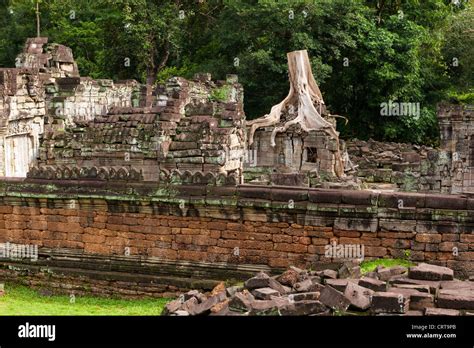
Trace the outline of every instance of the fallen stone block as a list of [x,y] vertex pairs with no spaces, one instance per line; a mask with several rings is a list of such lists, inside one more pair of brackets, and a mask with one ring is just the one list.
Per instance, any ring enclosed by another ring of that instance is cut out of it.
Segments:
[[313,285],[313,283],[311,279],[307,279],[300,282],[295,283],[294,288],[297,292],[306,292],[310,290]]
[[172,314],[172,315],[177,316],[187,316],[191,315],[186,311],[184,310],[177,310],[177,311]]
[[183,304],[183,303],[180,299],[176,299],[176,300],[171,301],[166,304],[161,314],[162,315],[164,316],[169,315],[175,312],[181,308]]
[[242,292],[235,293],[233,297],[231,299],[229,303],[229,309],[231,310],[242,311],[248,311],[252,309],[251,305],[254,300],[255,302],[255,299],[253,295],[249,292],[247,290],[243,290]]
[[409,306],[410,310],[423,310],[426,308],[434,307],[434,296],[428,293],[424,292],[420,292],[416,294],[412,294],[410,297],[410,301]]
[[317,272],[317,275],[324,279],[327,278],[336,279],[338,275],[337,271],[328,269],[327,269]]
[[365,310],[369,308],[371,304],[371,298],[374,293],[374,291],[363,287],[351,282],[348,282],[344,292],[344,296],[350,301],[351,306],[361,310]]
[[256,299],[264,300],[268,300],[272,297],[270,296],[280,296],[280,293],[277,291],[271,288],[267,288],[254,289],[251,293],[253,294]]
[[299,301],[291,304],[284,308],[280,311],[282,315],[288,316],[301,315],[309,315],[314,314],[323,313],[327,311],[327,309],[325,305],[319,301],[315,300],[302,300],[304,301]]
[[307,292],[305,293],[301,293],[291,294],[287,296],[291,303],[291,301],[296,301],[315,300],[319,300],[320,296],[320,292]]
[[470,289],[440,289],[438,294],[437,301],[437,306],[442,308],[459,309],[474,309],[474,292]]
[[312,275],[314,276],[310,276],[307,278],[311,280],[313,284],[317,283],[321,284],[322,282],[322,281],[321,277],[317,276],[316,276]]
[[274,297],[274,296],[269,300],[259,300],[251,301],[250,306],[251,306],[250,315],[280,315],[280,310],[285,308],[291,304],[288,298]]
[[434,308],[426,308],[425,313],[423,313],[427,316],[460,316],[460,311],[454,309]]
[[291,288],[289,289],[281,284],[276,280],[272,278],[271,277],[267,286],[277,291],[281,294],[286,294],[290,292],[291,292]]
[[244,287],[247,289],[251,290],[260,288],[264,288],[268,287],[273,289],[277,291],[281,294],[287,293],[284,287],[276,280],[272,278],[265,273],[264,272],[260,272],[254,277],[249,279],[244,283]]
[[341,292],[344,292],[345,288],[346,288],[348,283],[348,279],[333,279],[329,278],[325,280],[325,285],[331,286],[332,287]]
[[387,281],[388,280],[392,277],[401,275],[407,272],[407,268],[402,266],[393,266],[395,267],[386,268],[382,268],[377,271],[378,274],[378,278],[383,281]]
[[220,302],[213,306],[210,310],[210,315],[229,315],[230,310],[229,309],[229,305],[230,299],[227,299],[222,302]]
[[403,274],[395,275],[394,275],[389,278],[387,282],[390,282],[398,280],[408,279],[408,273]]
[[364,277],[360,279],[358,284],[363,287],[379,292],[381,292],[386,291],[387,287],[387,286],[386,282],[376,279],[369,277]]
[[325,286],[322,290],[320,294],[320,301],[325,305],[333,310],[346,311],[350,304],[350,302],[344,295],[344,294],[329,286]]
[[228,287],[226,290],[228,296],[231,297],[236,293],[242,291],[244,288],[241,286],[230,286],[232,287]]
[[409,278],[413,279],[437,281],[442,280],[453,280],[454,276],[454,272],[452,269],[445,267],[427,264],[425,263],[421,263],[416,266],[409,268]]
[[295,271],[298,275],[298,281],[301,281],[305,279],[309,276],[309,274],[307,270],[304,270],[294,266],[290,266],[289,269]]
[[292,269],[288,269],[290,270],[287,270],[276,279],[280,284],[293,288],[293,287],[299,280],[299,276],[298,272]]
[[423,316],[423,311],[421,310],[410,310],[405,313],[406,316]]
[[259,288],[264,288],[269,286],[270,281],[271,277],[265,273],[260,271],[257,275],[245,281],[244,286],[247,289],[251,290]]
[[210,313],[211,308],[218,304],[219,303],[224,301],[227,299],[225,291],[222,291],[213,296],[211,296],[203,302],[196,305],[194,305],[188,306],[186,310],[187,310],[190,315],[199,315],[208,314],[209,311]]
[[197,290],[191,290],[187,292],[188,293],[183,294],[184,301],[186,301],[193,297],[196,297],[201,293]]
[[377,272],[371,271],[373,272],[369,272],[365,274],[365,277],[377,279],[379,279],[378,274]]
[[405,295],[403,296],[407,297],[409,300],[410,296],[417,294],[421,294],[422,293],[417,290],[413,289],[401,288],[396,287],[392,287],[388,289],[388,292],[390,292]]
[[360,277],[360,266],[357,265],[352,262],[345,262],[338,270],[338,274],[339,278],[356,278]]
[[308,288],[308,292],[321,292],[325,287],[325,286],[319,283],[313,283],[311,287],[310,288],[309,290]]
[[450,281],[441,281],[440,284],[440,289],[458,289],[456,290],[469,289],[473,291],[474,291],[474,283],[469,281],[467,281],[455,280],[457,279]]
[[193,312],[194,307],[198,305],[199,303],[198,299],[195,297],[191,297],[191,298],[184,302],[181,309],[185,311],[186,311],[189,315],[192,310]]
[[405,289],[409,289],[414,290],[425,293],[430,293],[430,288],[428,285],[414,284],[394,284],[394,286],[393,287]]
[[423,285],[429,286],[430,289],[430,293],[435,294],[437,294],[436,293],[440,287],[440,281],[421,280],[406,278],[404,279],[397,279],[391,280],[388,282],[392,285],[402,284]]
[[375,292],[372,296],[372,302],[371,311],[375,313],[407,313],[409,306],[409,300],[404,295],[396,293],[390,292]]
[[221,293],[226,291],[225,283],[224,282],[220,282],[213,288],[211,292],[211,296],[214,296]]

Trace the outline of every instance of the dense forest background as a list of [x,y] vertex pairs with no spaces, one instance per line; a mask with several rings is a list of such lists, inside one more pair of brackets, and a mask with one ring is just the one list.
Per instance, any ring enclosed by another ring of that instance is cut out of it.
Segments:
[[[474,6],[472,0],[317,0],[299,1],[253,0],[39,0],[41,23],[41,35],[72,48],[82,75],[96,78],[135,79],[150,83],[161,82],[174,75],[190,77],[197,72],[211,72],[214,78],[222,79],[229,73],[237,74],[245,89],[245,108],[248,119],[259,117],[267,113],[272,105],[283,99],[288,91],[286,52],[303,49],[308,50],[314,74],[332,113],[346,116],[350,122],[337,125],[343,137],[373,138],[392,141],[437,144],[436,103],[445,100],[457,103],[474,103]],[[13,67],[26,38],[36,36],[36,0],[0,0],[0,67]],[[420,103],[421,112],[419,116],[388,117],[380,115],[380,104],[389,101]]]

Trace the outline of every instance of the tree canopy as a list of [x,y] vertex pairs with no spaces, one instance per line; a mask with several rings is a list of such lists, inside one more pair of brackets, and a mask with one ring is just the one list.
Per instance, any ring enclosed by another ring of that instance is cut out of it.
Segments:
[[[437,142],[436,103],[444,101],[474,103],[473,79],[474,75],[474,5],[466,0],[320,0],[285,2],[265,0],[38,0],[41,14],[41,35],[72,48],[82,74],[97,78],[127,79],[132,78],[152,84],[163,81],[174,74],[190,78],[195,72],[209,72],[219,80],[231,73],[238,74],[245,91],[245,111],[249,120],[269,113],[270,107],[285,97],[288,88],[286,52],[304,49],[308,51],[313,71],[331,113],[347,116],[349,122],[338,124],[342,136],[432,144]],[[12,67],[27,37],[36,36],[36,0],[0,0],[0,67]],[[393,102],[420,103],[420,114],[395,117],[381,116],[381,103]]]

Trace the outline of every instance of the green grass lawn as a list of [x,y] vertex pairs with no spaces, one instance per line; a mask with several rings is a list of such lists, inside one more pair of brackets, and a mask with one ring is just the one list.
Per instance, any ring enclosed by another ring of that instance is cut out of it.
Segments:
[[75,296],[73,304],[69,296],[63,295],[43,296],[36,291],[25,286],[9,284],[5,284],[5,295],[0,297],[0,316],[25,315],[128,315],[160,315],[163,308],[170,299],[146,299],[134,300],[112,299],[88,296]]
[[360,266],[361,268],[361,273],[364,274],[375,270],[376,267],[380,265],[380,266],[389,267],[398,266],[410,267],[416,265],[416,264],[404,259],[374,259],[376,260],[363,261]]

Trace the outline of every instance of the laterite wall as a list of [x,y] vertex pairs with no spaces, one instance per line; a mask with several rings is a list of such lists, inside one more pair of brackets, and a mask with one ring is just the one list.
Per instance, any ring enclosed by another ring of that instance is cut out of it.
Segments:
[[364,245],[365,257],[409,257],[414,261],[424,261],[454,268],[459,276],[474,275],[474,199],[462,196],[395,193],[375,193],[368,191],[350,191],[248,186],[229,187],[201,186],[159,186],[155,184],[122,184],[70,181],[44,182],[30,181],[2,181],[0,188],[0,241],[21,244],[38,244],[41,258],[35,262],[16,262],[1,260],[4,266],[20,272],[21,266],[43,272],[46,267],[52,273],[94,272],[95,276],[111,273],[107,279],[126,274],[148,277],[170,277],[187,279],[179,288],[186,288],[192,280],[241,278],[260,269],[278,269],[292,265],[317,268],[322,263],[338,262],[324,257],[325,246],[331,242]]

